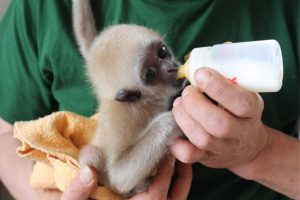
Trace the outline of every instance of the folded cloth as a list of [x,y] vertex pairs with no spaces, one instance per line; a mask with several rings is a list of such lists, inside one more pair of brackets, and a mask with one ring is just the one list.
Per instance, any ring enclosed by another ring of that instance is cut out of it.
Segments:
[[[16,122],[14,125],[14,136],[22,142],[22,146],[17,148],[17,154],[21,157],[35,160],[36,164],[34,165],[30,181],[31,186],[36,189],[57,189],[64,191],[72,181],[78,173],[81,167],[77,159],[79,154],[79,150],[89,142],[93,136],[97,124],[96,115],[88,118],[70,112],[60,111],[36,120],[20,122]],[[114,194],[106,187],[98,187],[92,197],[93,199],[110,200],[119,200],[121,198]]]

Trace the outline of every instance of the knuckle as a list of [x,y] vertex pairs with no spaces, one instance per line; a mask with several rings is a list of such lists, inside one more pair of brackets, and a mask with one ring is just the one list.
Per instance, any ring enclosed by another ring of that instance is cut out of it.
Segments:
[[239,102],[240,102],[239,108],[240,106],[240,112],[243,113],[248,114],[246,113],[253,109],[254,105],[252,100],[251,102],[251,99],[247,97],[243,98],[241,98]]
[[199,161],[202,162],[204,162],[210,159],[210,155],[209,152],[205,151],[203,151],[199,157]]
[[217,137],[218,137],[222,138],[227,136],[231,131],[233,126],[233,121],[228,117],[223,117],[216,120],[213,120],[210,125],[211,129],[211,134]]
[[84,190],[80,184],[74,184],[73,186],[68,189],[68,190],[64,195],[65,199],[78,198],[76,199],[82,198],[86,196],[87,191]]
[[262,97],[259,95],[255,93],[250,94],[252,95],[248,95],[242,98],[240,98],[237,104],[237,115],[241,117],[251,117],[256,114],[259,113],[261,113],[264,107],[264,103]]
[[199,100],[200,102],[203,98],[203,97],[202,93],[199,90],[198,88],[194,87],[190,87],[189,91],[182,99],[184,100],[182,100],[184,107],[192,109],[197,104],[199,104]]
[[178,159],[182,162],[185,163],[192,163],[193,161],[193,154],[188,150],[187,150],[181,154]]
[[255,101],[253,101],[253,98],[245,97],[244,98],[240,98],[238,102],[237,103],[237,115],[242,117],[251,115],[255,109],[256,105],[255,106]]
[[184,154],[186,155],[182,155],[180,158],[180,161],[184,163],[191,163],[192,161],[191,155],[189,154]]
[[201,149],[207,149],[207,147],[211,144],[212,140],[212,136],[204,134],[197,134],[197,137],[195,138],[195,142],[194,140],[196,146]]
[[194,100],[193,95],[194,97],[193,93],[192,95],[190,91],[183,99],[182,101],[185,108],[190,109],[191,106],[194,105]]
[[181,117],[184,111],[181,106],[181,105],[177,106],[176,107],[172,109],[172,114],[175,121],[176,122],[178,122],[176,123],[180,122]]

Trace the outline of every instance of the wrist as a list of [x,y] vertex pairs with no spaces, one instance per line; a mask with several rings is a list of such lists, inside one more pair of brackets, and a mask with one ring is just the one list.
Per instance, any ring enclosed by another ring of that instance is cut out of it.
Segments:
[[299,183],[300,185],[299,172],[299,165],[300,161],[299,156],[300,143],[298,139],[291,137],[271,128],[265,127],[265,128],[268,133],[268,142],[263,150],[256,158],[245,164],[235,168],[229,169],[233,172],[241,177],[246,179],[255,181],[268,187],[293,199],[300,199]]
[[273,153],[274,142],[273,132],[268,127],[264,126],[262,127],[262,131],[266,136],[266,140],[265,144],[255,157],[249,161],[239,166],[231,168],[229,170],[241,177],[245,179],[250,180],[258,181],[264,175],[266,170],[269,170],[268,164],[266,164]]

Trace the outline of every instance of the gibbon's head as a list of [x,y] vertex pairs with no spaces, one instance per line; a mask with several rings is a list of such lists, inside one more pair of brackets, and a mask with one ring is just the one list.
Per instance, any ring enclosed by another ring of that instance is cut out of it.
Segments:
[[86,57],[87,67],[88,74],[99,98],[112,99],[123,102],[128,102],[137,101],[145,97],[150,96],[161,99],[167,99],[171,96],[175,95],[180,87],[182,82],[176,80],[177,73],[179,64],[175,59],[171,51],[166,45],[160,36],[155,32],[145,27],[134,25],[115,25],[103,31],[95,40],[91,46]]

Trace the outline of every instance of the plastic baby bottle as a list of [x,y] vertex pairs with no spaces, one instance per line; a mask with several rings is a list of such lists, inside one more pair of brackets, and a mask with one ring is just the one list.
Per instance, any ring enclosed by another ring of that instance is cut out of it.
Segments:
[[199,67],[208,67],[217,71],[237,85],[249,91],[256,92],[275,92],[279,91],[282,85],[283,73],[283,67],[282,56],[280,46],[276,40],[265,40],[259,41],[233,43],[227,43],[216,45],[209,47],[196,48],[191,51],[189,58],[184,65],[179,67],[178,79],[186,77],[193,85],[195,85],[194,74]]

